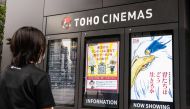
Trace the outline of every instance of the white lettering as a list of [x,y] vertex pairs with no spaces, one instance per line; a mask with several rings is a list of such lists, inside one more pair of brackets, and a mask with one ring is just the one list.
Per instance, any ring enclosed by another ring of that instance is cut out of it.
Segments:
[[87,25],[92,25],[92,17],[87,17]]
[[146,104],[146,108],[149,109],[170,109],[170,105],[165,105],[153,104]]
[[79,18],[75,18],[77,19],[74,19],[75,23],[76,28],[78,25]]
[[104,19],[108,17],[108,15],[106,14],[102,17],[102,21],[105,25],[106,24],[109,22]]
[[149,8],[147,9],[146,10],[146,11],[141,10],[137,11],[126,11],[118,13],[106,14],[102,15],[101,17],[99,16],[91,16],[79,18],[74,19],[74,22],[76,27],[81,26],[86,26],[97,25],[101,22],[100,21],[104,24],[113,23],[120,22],[124,22],[132,20],[134,20],[149,19],[153,17],[153,9]]
[[148,19],[152,18],[153,14],[152,13],[152,9],[147,9],[146,12],[147,16],[145,17]]
[[117,100],[110,100],[96,99],[86,99],[86,103],[100,104],[105,104],[103,105],[107,104],[112,105],[117,105]]
[[93,21],[95,25],[99,24],[99,16],[95,16],[93,20]]
[[109,21],[111,24],[112,20],[112,14],[110,14],[109,17]]
[[80,21],[80,26],[84,26],[85,24],[85,18],[81,18]]
[[121,21],[126,21],[126,15],[127,13],[126,12],[122,12],[121,15]]
[[139,21],[140,18],[145,19],[145,17],[142,10],[140,10],[137,18]]
[[133,107],[142,108],[146,107],[145,106],[145,104],[141,103],[133,103]]
[[134,11],[131,15],[131,12],[128,12],[128,21],[132,19],[136,20],[136,11]]
[[120,18],[119,13],[115,14],[113,14],[113,22],[117,21],[118,23],[119,21],[119,16]]

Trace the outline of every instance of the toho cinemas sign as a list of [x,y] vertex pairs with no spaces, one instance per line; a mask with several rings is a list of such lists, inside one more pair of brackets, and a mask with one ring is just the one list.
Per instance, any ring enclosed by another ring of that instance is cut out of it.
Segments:
[[47,29],[46,34],[53,34],[66,33],[73,32],[86,31],[103,29],[116,28],[135,26],[145,25],[156,24],[162,23],[177,22],[177,15],[178,17],[177,8],[174,7],[176,6],[170,6],[170,5],[167,1],[166,3],[158,1],[150,1],[152,2],[148,2],[135,4],[121,6],[98,9],[96,9],[87,11],[77,12],[73,13],[47,17]]
[[[125,12],[127,11],[123,12],[110,14],[105,14],[101,16],[96,15],[94,16],[80,17],[72,19],[70,16],[65,17],[62,21],[62,25],[63,29],[70,29],[72,25],[73,26],[76,27],[75,28],[87,26],[93,26],[101,24],[105,24],[103,25],[114,23],[123,22],[127,22],[132,20],[136,21],[134,20],[140,20],[151,19],[153,16],[153,10],[151,9],[145,9],[147,10],[142,11],[144,10],[135,10],[131,12],[132,11]],[[72,24],[73,21],[73,25]]]

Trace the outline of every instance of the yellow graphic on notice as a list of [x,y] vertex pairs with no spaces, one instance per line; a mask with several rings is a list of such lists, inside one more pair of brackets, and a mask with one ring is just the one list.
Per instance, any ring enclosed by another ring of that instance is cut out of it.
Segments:
[[153,62],[152,61],[156,58],[155,57],[154,55],[149,55],[151,56],[145,56],[136,58],[133,62],[132,64],[131,71],[131,88],[133,86],[137,77],[139,73],[139,72],[148,67],[149,64]]
[[87,47],[87,61],[86,72],[88,77],[116,77],[118,76],[118,72],[119,56],[118,58],[119,50],[119,42],[104,42],[100,43],[96,43],[88,44]]

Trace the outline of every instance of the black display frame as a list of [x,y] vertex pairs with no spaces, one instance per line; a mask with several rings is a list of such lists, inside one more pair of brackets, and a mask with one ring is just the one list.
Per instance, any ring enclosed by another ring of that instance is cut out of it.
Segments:
[[[115,35],[113,34],[111,35],[103,35],[102,37],[94,38],[93,37],[88,39],[89,38],[86,38],[85,45],[92,44],[100,43],[119,42],[119,53],[120,51],[120,37],[119,39],[120,35],[116,34]],[[90,107],[94,108],[96,106],[82,106],[85,107]],[[86,45],[84,49],[85,49],[85,52],[87,50]],[[84,72],[86,73],[86,68],[85,66]],[[82,93],[83,95],[83,99],[85,95],[84,94],[84,93]],[[120,76],[120,72],[118,72],[119,77]],[[119,92],[118,94],[118,99],[119,97]],[[86,54],[83,56],[86,57]],[[84,82],[83,83],[85,83],[85,80],[83,80]],[[101,108],[105,108],[103,107],[98,107]],[[84,64],[86,67],[86,63]],[[120,69],[120,65],[119,63],[119,67]],[[84,73],[85,77],[86,77],[86,76]],[[104,37],[106,38],[101,38]],[[119,56],[118,58],[120,58]],[[85,61],[86,62],[86,58]],[[84,85],[86,84],[82,84]],[[115,109],[114,107],[113,109]]]
[[75,91],[74,95],[75,93],[74,98],[74,106],[68,106],[60,105],[53,108],[58,109],[73,109],[73,108],[77,109],[78,103],[78,94],[79,80],[78,76],[79,78],[79,70],[80,54],[80,50],[81,46],[80,48],[81,33],[72,33],[68,34],[64,34],[50,35],[46,36],[46,57],[44,61],[44,69],[47,73],[47,67],[48,63],[47,65],[48,57],[48,42],[52,40],[63,39],[77,39],[77,60],[76,67],[75,82]]
[[114,35],[119,36],[118,39],[119,37],[120,46],[119,44],[120,48],[119,50],[120,52],[119,56],[120,58],[119,65],[120,63],[119,72],[120,72],[119,77],[119,106],[118,104],[119,108],[119,109],[123,109],[123,75],[124,69],[123,71],[124,67],[124,55],[123,57],[124,51],[124,31],[123,27],[122,29],[116,29],[104,30],[94,31],[82,32],[81,45],[81,56],[80,60],[81,58],[80,65],[81,65],[80,68],[80,75],[79,92],[79,99],[78,108],[81,109],[99,109],[102,107],[84,107],[83,104],[82,100],[83,98],[83,92],[84,88],[83,83],[84,85],[84,78],[82,78],[86,75],[84,74],[85,70],[85,57],[84,57],[86,53],[85,49],[86,43],[85,43],[88,38],[92,38],[93,40],[93,37],[96,41],[96,38],[101,38],[101,36],[104,38],[106,38],[106,36],[110,36]]
[[[128,54],[130,54],[130,48],[131,47],[130,43],[131,39],[130,34],[133,33],[143,32],[154,31],[163,31],[167,30],[169,31],[173,31],[172,36],[173,34],[173,58],[174,56],[173,63],[173,83],[174,97],[173,101],[174,107],[175,109],[179,109],[180,107],[179,103],[180,103],[180,90],[179,86],[180,82],[180,78],[179,59],[179,42],[178,25],[177,23],[172,23],[168,24],[153,25],[147,26],[136,27],[126,28],[125,31],[125,45],[126,51],[128,51],[129,52]],[[130,82],[128,78],[128,80],[124,79],[124,99],[125,105],[124,103],[124,108],[130,108],[130,90],[126,90],[129,89],[130,89]],[[130,67],[130,61],[131,63],[130,57],[131,59],[130,55],[129,56],[125,55],[125,70],[124,77],[129,77]]]

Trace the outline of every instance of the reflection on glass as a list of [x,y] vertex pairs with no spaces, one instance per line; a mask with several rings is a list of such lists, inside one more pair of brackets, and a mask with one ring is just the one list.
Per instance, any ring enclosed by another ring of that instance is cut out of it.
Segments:
[[48,43],[48,65],[47,70],[50,76],[52,90],[55,101],[57,105],[74,105],[74,99],[75,81],[76,65],[77,47],[77,43],[76,39],[60,39],[56,40],[50,40]]
[[86,66],[85,75],[85,89],[83,93],[83,106],[90,107],[97,107],[114,108],[118,108],[118,101],[119,81],[119,41],[112,41],[114,42],[109,42],[91,43],[87,43],[86,46],[86,63],[85,68]]

